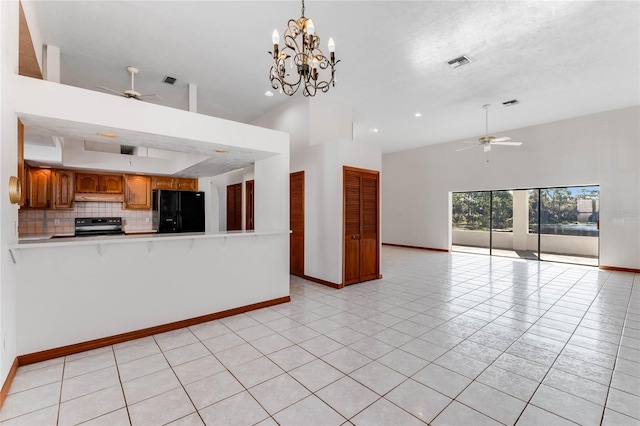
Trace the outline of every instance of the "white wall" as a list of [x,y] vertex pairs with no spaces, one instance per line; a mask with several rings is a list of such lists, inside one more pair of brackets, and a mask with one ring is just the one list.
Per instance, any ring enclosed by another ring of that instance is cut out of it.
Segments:
[[[255,188],[254,186],[255,231],[265,231],[289,229],[289,194],[289,155],[283,154],[255,162],[254,168]],[[246,212],[246,185],[243,185],[243,212]],[[243,229],[247,229],[245,222],[246,217],[243,213]],[[289,250],[287,241],[287,266],[289,262]],[[245,176],[245,180],[250,176]]]
[[157,236],[103,244],[67,243],[40,244],[36,247],[18,248],[18,276],[20,284],[17,290],[18,354],[22,355],[160,325],[288,296],[289,292],[288,257],[289,234],[282,231],[269,235],[238,234],[229,236]]
[[325,142],[338,140],[349,141],[353,141],[353,129],[352,108],[350,104],[343,102],[331,97],[331,95],[315,96],[309,99],[309,112],[310,116],[308,138],[309,136],[309,144],[313,145]]
[[[338,284],[343,283],[343,238],[342,234],[343,224],[343,165],[379,171],[381,170],[381,152],[379,148],[352,141],[352,120],[351,105],[328,97],[316,97],[293,100],[257,119],[253,124],[291,133],[290,172],[305,171],[305,260],[304,271],[305,275]],[[260,193],[260,185],[256,178],[256,200]],[[259,221],[256,211],[256,226]]]
[[343,283],[343,216],[343,166],[347,166],[380,171],[382,158],[380,149],[363,143],[347,141],[331,141],[311,146],[305,150],[300,150],[292,154],[291,167],[292,172],[305,170],[305,275],[338,284]]
[[640,107],[632,107],[543,125],[504,132],[513,139],[525,142],[521,147],[497,147],[489,153],[489,163],[481,149],[456,152],[463,145],[459,142],[445,143],[402,152],[383,155],[382,209],[383,242],[443,249],[450,249],[450,192],[460,191],[491,190],[598,184],[600,188],[600,265],[640,269],[640,127],[638,123]]
[[9,176],[17,176],[17,117],[13,110],[12,100],[14,95],[13,78],[17,72],[18,56],[18,33],[19,11],[18,2],[0,1],[0,142],[1,146],[0,155],[0,384],[4,383],[13,362],[17,354],[16,345],[16,275],[7,246],[17,241],[18,206],[9,204],[8,188]]
[[[246,212],[246,187],[245,182],[254,179],[255,174],[254,171],[255,165],[243,169],[208,178],[209,183],[204,185],[202,191],[207,186],[211,194],[211,199],[217,209],[217,212],[211,211],[211,227],[206,229],[214,232],[219,231],[226,231],[227,227],[226,216],[226,208],[227,186],[242,183],[242,211]],[[243,213],[242,218],[242,228],[245,229],[245,216]],[[285,223],[281,229],[288,229],[288,223]],[[286,165],[282,170],[287,170]],[[214,200],[213,201],[213,197],[218,197]],[[214,208],[213,203],[210,207]]]

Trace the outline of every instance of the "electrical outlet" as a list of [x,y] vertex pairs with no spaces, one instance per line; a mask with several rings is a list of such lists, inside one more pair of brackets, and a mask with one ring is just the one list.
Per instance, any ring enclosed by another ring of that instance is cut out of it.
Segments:
[[145,223],[149,223],[150,222],[150,218],[148,217],[145,218]]
[[54,225],[60,225],[60,219],[55,219],[54,221]]

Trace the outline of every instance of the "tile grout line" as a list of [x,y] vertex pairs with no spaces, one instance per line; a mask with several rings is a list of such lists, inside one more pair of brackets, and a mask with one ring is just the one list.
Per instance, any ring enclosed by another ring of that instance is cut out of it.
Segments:
[[125,404],[125,408],[127,413],[127,417],[129,421],[129,425],[131,425],[132,424],[131,417],[129,409],[129,404],[127,403],[126,396],[124,389],[124,387],[121,376],[120,375],[119,366],[115,352],[115,347],[114,349],[113,344],[111,347],[114,358],[116,370],[118,375],[118,379],[122,393]]
[[[458,396],[460,396],[469,386],[475,382],[478,377],[490,367],[494,364],[497,359],[498,358],[496,358],[483,369],[469,384],[456,395],[449,404],[442,409],[438,415],[438,416],[449,406],[455,401],[469,408],[481,414],[494,420],[499,422],[498,420],[486,414],[479,411],[474,408],[467,405],[462,402],[457,400]],[[521,332],[517,339],[512,342],[508,347],[501,351],[503,353],[500,355],[507,353],[506,351],[518,341],[535,323],[532,323],[527,329]],[[520,414],[516,420],[516,424],[522,414],[526,409],[529,404],[531,399],[544,379],[544,376],[541,381],[538,384],[538,385],[531,396],[528,401],[523,401],[525,405]],[[462,341],[448,351],[451,351],[457,346],[463,343],[469,339],[474,334],[475,334],[482,329],[480,329],[475,332],[467,337]],[[488,385],[484,385],[490,387],[511,397],[513,397],[521,401],[522,401],[521,399],[517,398],[514,396]],[[569,289],[565,291],[561,297],[563,296],[573,288],[577,283],[576,281]],[[553,279],[552,279],[546,283],[540,288],[536,291],[540,291],[540,289],[544,287],[550,283]],[[503,316],[503,314],[494,319],[494,320],[490,321],[487,325],[492,323],[496,320],[495,319],[499,318]],[[545,313],[549,311],[555,304],[554,302],[545,312]],[[460,374],[452,370],[450,370],[446,367],[441,367],[458,374]],[[533,362],[532,361],[523,358],[522,359],[529,362]],[[501,292],[497,294],[499,294],[504,293],[502,292],[509,290],[507,289],[506,289]],[[523,301],[521,300],[526,300],[529,296],[525,298],[519,300]],[[560,276],[563,273],[559,273],[556,277]],[[547,371],[547,372],[551,369],[551,365]],[[536,292],[534,290],[534,292],[530,293],[532,294]],[[474,344],[476,342],[470,341]],[[485,383],[479,382],[477,382],[483,384]],[[437,415],[434,419],[434,421],[437,417]],[[513,307],[509,309],[510,311]],[[489,348],[494,349],[494,348],[489,347]],[[518,356],[518,358],[521,358],[521,357]],[[483,345],[481,346],[485,346],[487,345]],[[514,355],[512,356],[516,356],[518,355]],[[437,359],[433,361],[437,361]],[[541,314],[540,319],[542,316]],[[487,299],[488,300],[492,298]],[[490,284],[485,284],[488,285]],[[556,302],[557,304],[557,299]],[[518,331],[520,330],[515,330]],[[460,354],[463,355],[465,354]],[[480,361],[482,360],[477,360]],[[435,364],[438,365],[440,364]],[[546,373],[545,376],[546,378]]]
[[[155,338],[155,335],[152,337],[159,350],[177,381],[192,405],[196,413],[204,425],[205,423],[199,411],[185,387],[175,371],[174,368],[168,360],[164,351]],[[208,350],[207,346],[203,344],[197,336],[191,331],[189,327],[183,327],[192,335]],[[170,420],[170,423],[188,416],[192,414],[190,413],[186,415],[177,419]],[[189,346],[188,345],[179,346],[175,348],[169,349],[170,350],[177,349],[182,347]],[[173,391],[172,389],[163,393],[167,393]],[[150,399],[159,395],[154,396],[147,399]]]
[[[606,284],[606,280],[599,289],[597,293],[589,304],[589,306],[580,319],[580,320],[574,329],[569,338],[563,346],[543,377],[527,402],[525,408],[530,405],[532,405],[545,411],[549,412],[549,411],[535,405],[531,404],[531,401],[542,384],[562,353],[569,343],[571,339],[575,334],[575,332],[593,304],[604,288]],[[563,297],[577,285],[578,285],[579,281],[587,275],[588,271],[586,271],[581,278],[576,281],[558,300],[559,300]],[[551,413],[566,420],[573,421],[556,413]],[[524,408],[516,420],[516,424],[524,412]],[[577,396],[567,392],[557,389],[558,390],[569,394],[577,398]],[[552,306],[552,307],[556,305],[557,301]],[[547,312],[551,309],[550,307]],[[604,404],[603,409],[604,411]],[[584,400],[590,402],[590,401]]]
[[58,399],[58,403],[56,419],[56,425],[59,425],[60,419],[60,411],[62,403],[62,395],[64,380],[64,376],[66,365],[66,357],[64,358],[62,369],[62,374],[60,384],[60,394]]
[[[622,345],[622,342],[631,304],[633,291],[633,281],[629,291],[629,297],[626,308],[625,313],[625,318],[622,327],[617,345],[618,345],[612,368],[612,372],[607,389],[605,398],[605,402],[603,406],[602,415],[600,421],[601,426],[603,424],[606,412],[609,395],[613,381],[614,376],[616,371],[615,368],[617,364]],[[612,275],[609,275],[605,283],[610,279]]]

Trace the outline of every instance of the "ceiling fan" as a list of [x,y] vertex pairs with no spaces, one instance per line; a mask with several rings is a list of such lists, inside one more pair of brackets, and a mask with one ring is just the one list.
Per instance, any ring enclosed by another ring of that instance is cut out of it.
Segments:
[[141,94],[134,89],[134,76],[140,71],[135,67],[131,66],[127,66],[126,69],[131,75],[131,89],[128,89],[123,92],[121,92],[102,86],[98,86],[98,88],[117,94],[124,97],[133,99],[142,100],[142,97],[154,96],[162,100],[160,96],[156,94]]
[[488,111],[491,104],[486,104],[482,106],[486,112],[486,121],[485,136],[479,137],[478,142],[472,141],[466,141],[463,143],[472,144],[477,144],[474,146],[466,147],[455,150],[458,151],[462,151],[482,146],[484,152],[490,152],[493,145],[514,146],[518,146],[522,145],[522,142],[511,141],[511,137],[504,137],[496,138],[495,136],[489,135],[488,130]]

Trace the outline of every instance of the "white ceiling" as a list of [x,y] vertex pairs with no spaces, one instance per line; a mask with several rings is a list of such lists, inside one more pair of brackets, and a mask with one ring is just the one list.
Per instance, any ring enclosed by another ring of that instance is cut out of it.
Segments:
[[[330,36],[336,40],[337,86],[322,96],[334,97],[353,105],[354,139],[380,146],[385,153],[431,144],[476,137],[485,133],[483,104],[492,103],[489,126],[492,133],[640,104],[640,2],[636,1],[306,1],[306,16],[313,19],[323,47]],[[282,34],[288,19],[300,17],[299,1],[34,1],[43,43],[61,48],[61,83],[96,90],[100,84],[120,91],[130,87],[126,65],[137,66],[136,91],[160,94],[162,101],[148,97],[149,101],[181,109],[188,108],[188,82],[198,85],[198,113],[249,123],[272,108],[292,99],[284,95],[263,96],[269,85],[271,33],[275,27]],[[458,69],[450,69],[445,61],[467,54],[474,62]],[[160,82],[166,74],[178,79],[173,87]],[[521,104],[505,108],[500,103],[516,98]]]

